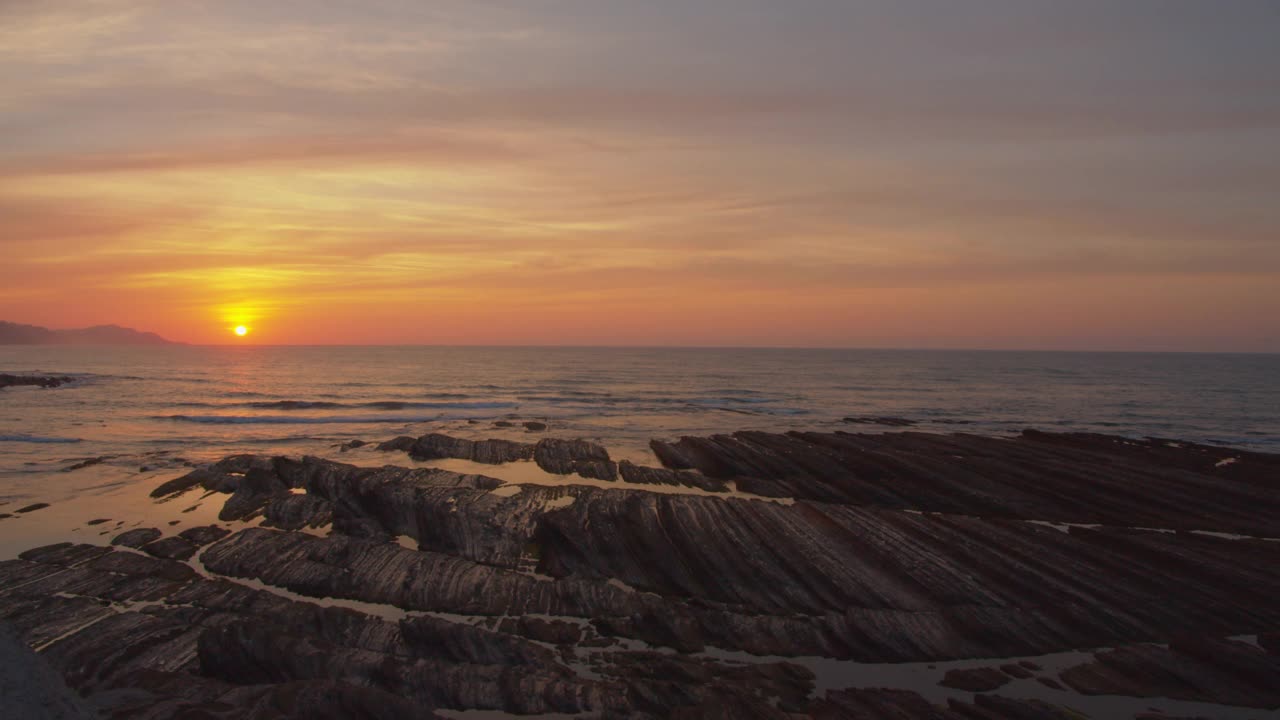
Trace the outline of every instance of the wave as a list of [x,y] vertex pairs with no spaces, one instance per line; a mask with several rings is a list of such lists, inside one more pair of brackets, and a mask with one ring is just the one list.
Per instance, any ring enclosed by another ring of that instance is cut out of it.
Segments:
[[0,442],[19,442],[49,444],[78,443],[83,441],[79,438],[45,437],[20,434],[18,435],[0,435]]
[[696,398],[689,401],[691,404],[700,405],[733,404],[765,404],[778,402],[778,399],[770,398],[748,397],[736,397],[731,396],[727,397]]
[[388,383],[369,382],[359,381],[345,381],[331,384],[336,387],[359,387],[363,388],[370,387],[389,387],[418,388],[423,386],[423,383],[410,382]]
[[705,391],[708,394],[726,396],[755,395],[764,395],[765,391],[760,391],[742,388],[723,388],[719,389],[713,389]]
[[543,403],[555,405],[576,405],[590,407],[602,404],[611,405],[626,401],[624,400],[604,397],[594,398],[555,396],[537,396],[519,395],[518,400],[525,403]]
[[69,376],[81,381],[92,382],[103,380],[120,380],[141,381],[149,379],[141,376],[118,374],[109,374],[89,373],[77,373],[69,374]]
[[217,425],[264,424],[410,424],[437,421],[443,419],[438,417],[409,416],[310,416],[269,415],[249,416],[223,415],[169,415],[165,416],[154,416],[153,419]]
[[279,400],[277,401],[259,401],[240,403],[209,403],[195,402],[174,404],[174,407],[209,408],[242,408],[272,410],[368,409],[381,410],[429,409],[502,409],[518,407],[517,403],[506,401],[436,402],[410,401],[375,401],[359,403],[346,403],[329,401]]
[[406,401],[377,401],[359,404],[355,407],[392,410],[405,409],[505,409],[518,407],[519,403],[508,401],[456,401],[434,402]]
[[316,401],[285,400],[281,401],[264,401],[244,403],[237,406],[258,409],[283,409],[287,410],[330,409],[348,407],[342,403],[327,401]]

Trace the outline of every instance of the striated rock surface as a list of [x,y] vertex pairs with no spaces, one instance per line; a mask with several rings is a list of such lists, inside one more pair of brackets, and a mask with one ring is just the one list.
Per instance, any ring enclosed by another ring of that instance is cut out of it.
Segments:
[[950,700],[945,707],[932,704],[914,692],[889,689],[852,689],[827,692],[824,699],[814,702],[808,709],[813,720],[847,720],[851,718],[862,720],[1079,720],[1082,716],[1073,711],[1038,700],[1008,698],[995,695],[976,695],[972,703]]
[[497,627],[501,632],[518,635],[545,643],[559,645],[575,645],[583,639],[583,630],[579,624],[567,621],[528,616],[503,618]]
[[665,485],[691,487],[713,492],[728,492],[728,487],[724,481],[707,477],[696,471],[690,470],[675,470],[642,466],[624,460],[618,463],[618,471],[623,481],[636,484]]
[[158,539],[162,536],[162,532],[154,528],[139,528],[124,532],[118,535],[111,540],[111,545],[120,545],[132,548],[139,548],[146,544]]
[[155,557],[173,560],[186,560],[193,556],[198,548],[196,544],[183,537],[173,536],[151,542],[141,546],[140,549],[144,552]]
[[376,449],[380,451],[395,451],[408,452],[413,446],[417,439],[409,436],[399,436],[399,437],[377,444]]
[[1093,662],[1069,668],[1061,673],[1062,682],[1078,692],[1089,695],[1121,695],[1139,697],[1166,697],[1174,699],[1235,705],[1273,710],[1280,709],[1280,655],[1244,642],[1202,637],[1185,637],[1174,640],[1168,647],[1138,645],[1097,653]]
[[584,477],[613,481],[617,479],[617,465],[612,462],[606,449],[597,443],[581,439],[569,440],[546,438],[541,440],[535,445],[533,457],[538,466],[548,472],[556,474],[578,474]]
[[[509,462],[534,460],[542,470],[556,474],[578,474],[584,477],[606,480],[617,480],[618,469],[604,447],[591,441],[545,438],[534,444],[495,439],[473,441],[432,432],[417,438],[401,437],[379,444],[378,450],[398,450],[407,452],[412,458],[419,460],[454,458],[489,464],[501,464]],[[531,431],[545,430],[545,424],[531,422],[523,424]]]
[[534,445],[498,439],[492,439],[476,441],[456,438],[441,434],[432,433],[418,437],[406,450],[412,458],[419,460],[450,458],[462,459],[487,464],[499,464],[521,460],[528,460],[533,457]]
[[987,692],[1000,688],[1014,679],[997,668],[974,668],[972,669],[954,669],[947,672],[940,684],[944,686],[974,692]]
[[[429,616],[415,616],[393,621],[346,609],[299,602],[224,580],[204,578],[186,564],[93,546],[64,544],[31,550],[18,560],[0,562],[0,613],[26,644],[34,645],[71,686],[115,718],[217,717],[234,710],[235,717],[434,718],[434,708],[497,710],[517,714],[592,713],[609,717],[669,717],[685,709],[724,704],[726,696],[754,697],[749,706],[802,705],[813,681],[807,670],[788,665],[741,666],[648,653],[633,655],[611,653],[594,660],[599,679],[583,678],[562,663],[554,651],[524,638]],[[252,535],[299,536],[267,530],[247,530]]]
[[231,531],[217,526],[210,525],[191,528],[179,533],[179,537],[199,547],[215,542],[229,535]]
[[1028,431],[1013,439],[919,433],[865,434],[804,432],[776,434],[755,431],[650,444],[666,468],[699,470],[709,477],[735,480],[739,490],[760,495],[889,508],[1058,522],[1216,531],[1270,537],[1280,535],[1274,518],[1280,514],[1280,456],[1210,446],[1085,434],[1056,434]]
[[255,528],[241,531],[207,549],[201,558],[208,568],[223,575],[256,579],[306,595],[357,599],[410,609],[464,614],[498,616],[529,613],[589,617],[597,614],[624,615],[646,608],[642,598],[605,583],[570,579],[555,581],[541,580],[519,572],[485,565],[443,553],[407,550],[398,546],[337,535],[323,538],[297,533],[284,533]]
[[[591,442],[545,439],[534,445],[467,443],[435,434],[421,446],[441,455],[494,463],[516,452],[565,477],[565,485],[511,485],[490,477],[431,468],[365,467],[307,457],[232,456],[165,483],[154,494],[165,503],[189,491],[219,494],[224,522],[165,537],[151,528],[123,532],[107,547],[66,543],[34,549],[0,565],[0,615],[75,688],[118,717],[436,717],[436,710],[647,718],[1047,718],[1073,717],[1059,706],[1015,696],[1029,688],[1060,687],[1033,662],[1010,660],[1085,648],[1114,648],[1060,674],[1070,692],[1175,699],[1266,709],[1280,707],[1276,633],[1280,626],[1280,545],[1274,503],[1276,457],[1165,441],[1028,433],[1014,440],[927,434],[742,433],[652,444],[665,468],[614,462]],[[815,692],[814,657],[882,664],[992,657],[985,668],[949,671],[941,685],[986,694],[938,705],[904,690],[852,688]],[[628,485],[573,484],[573,474],[623,479]],[[740,491],[789,499],[778,501],[724,494],[733,484]],[[1258,645],[1224,639],[1257,635]]]

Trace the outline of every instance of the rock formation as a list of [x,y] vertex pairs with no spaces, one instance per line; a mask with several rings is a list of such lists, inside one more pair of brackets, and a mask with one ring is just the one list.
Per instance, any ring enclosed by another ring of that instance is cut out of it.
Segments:
[[36,386],[42,388],[54,388],[74,381],[74,378],[66,376],[39,376],[4,374],[0,373],[0,389],[15,386]]
[[[789,657],[885,663],[1032,657],[1081,648],[1113,648],[1061,673],[1060,681],[1077,693],[1160,697],[1261,708],[1279,708],[1280,513],[1276,456],[1166,441],[1032,433],[1013,439],[928,434],[740,433],[652,444],[665,468],[613,462],[603,447],[581,440],[461,441],[438,434],[398,442],[402,449],[483,462],[533,462],[564,477],[565,485],[512,485],[491,477],[432,468],[364,467],[309,457],[231,456],[164,483],[152,493],[162,502],[189,491],[218,493],[225,499],[218,523],[167,536],[149,527],[121,532],[110,547],[64,544],[36,548],[0,565],[0,615],[76,689],[121,718],[203,717],[431,717],[442,709],[646,718],[1070,718],[1053,704],[1013,696],[1030,679],[1061,687],[1034,663],[994,659],[987,668],[948,671],[942,686],[998,693],[938,705],[907,691],[843,688],[815,693],[814,673]],[[631,485],[574,484],[574,475],[627,481]],[[1223,638],[1257,635],[1257,645]]]

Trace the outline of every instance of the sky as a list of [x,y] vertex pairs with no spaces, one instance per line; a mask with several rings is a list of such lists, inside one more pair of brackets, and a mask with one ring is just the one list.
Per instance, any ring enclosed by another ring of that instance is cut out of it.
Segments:
[[59,328],[118,322],[186,342],[673,345],[1280,351],[1280,3],[1270,0],[969,0],[646,0],[217,0],[0,0],[0,319]]

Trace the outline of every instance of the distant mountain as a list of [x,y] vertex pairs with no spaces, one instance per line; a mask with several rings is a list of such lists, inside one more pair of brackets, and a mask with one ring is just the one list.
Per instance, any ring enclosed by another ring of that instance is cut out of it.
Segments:
[[115,325],[103,325],[80,329],[52,330],[44,327],[0,321],[0,345],[28,344],[37,345],[162,345],[175,344],[154,333],[140,331]]

